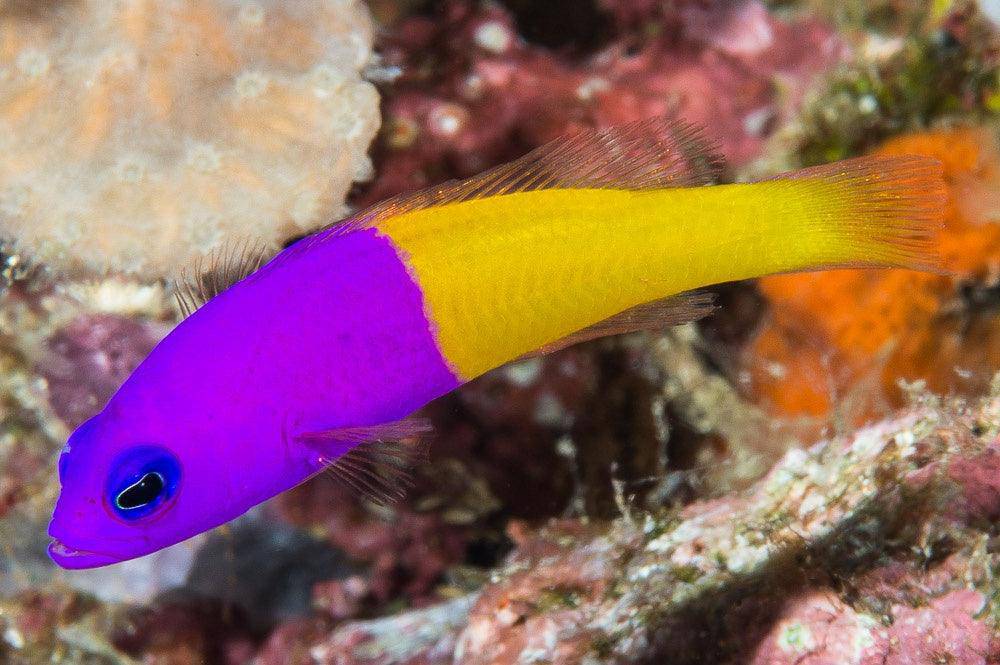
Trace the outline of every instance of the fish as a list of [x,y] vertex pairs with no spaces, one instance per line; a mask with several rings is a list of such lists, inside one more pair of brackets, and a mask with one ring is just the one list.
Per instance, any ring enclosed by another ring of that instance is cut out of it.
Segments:
[[942,221],[946,191],[939,162],[922,156],[862,157],[751,182],[717,184],[725,162],[703,129],[675,118],[655,118],[566,136],[476,177],[389,199],[294,242],[272,257],[247,247],[220,251],[204,269],[178,282],[178,302],[186,316],[146,357],[100,411],[73,431],[58,461],[60,492],[48,530],[50,558],[66,569],[104,566],[143,556],[223,524],[320,473],[329,472],[374,501],[399,500],[409,470],[421,460],[430,428],[415,415],[422,406],[497,367],[586,340],[699,320],[715,308],[707,286],[777,273],[845,267],[886,267],[940,271],[933,238]]

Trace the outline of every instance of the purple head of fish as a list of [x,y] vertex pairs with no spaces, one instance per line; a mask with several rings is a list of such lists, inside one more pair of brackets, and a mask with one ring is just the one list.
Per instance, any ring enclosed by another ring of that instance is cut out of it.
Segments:
[[[148,554],[225,523],[314,473],[320,464],[301,447],[255,445],[254,436],[226,414],[179,417],[170,414],[184,411],[169,393],[147,401],[129,390],[122,390],[102,412],[76,429],[59,459],[59,473],[62,489],[49,527],[51,559],[64,568],[89,568],[111,564]],[[266,418],[257,423],[264,438],[271,435]],[[157,372],[156,353],[142,374]]]
[[101,412],[80,426],[71,436],[59,460],[61,491],[49,528],[51,558],[63,568],[88,568],[111,564],[148,554],[220,525],[307,478],[320,467],[315,455],[285,440],[285,413],[271,407],[274,401],[286,398],[276,380],[253,376],[260,367],[261,344],[239,327],[254,325],[254,311],[235,318],[232,307],[243,307],[238,293],[221,304],[214,302],[195,313],[163,340],[139,366]]
[[[116,505],[116,496],[134,484],[133,495],[145,487],[145,494],[164,494],[151,499],[159,504],[146,515],[157,520],[176,521],[191,513],[187,501],[180,501],[176,490],[183,471],[168,441],[135,432],[122,420],[115,407],[111,406],[79,427],[70,438],[59,460],[59,473],[62,490],[48,531],[52,539],[48,552],[55,562],[66,568],[86,568],[110,564],[135,557],[164,546],[157,536],[163,529],[147,529],[125,509]],[[122,504],[128,506],[140,503],[134,498]],[[123,460],[129,468],[118,472]],[[152,515],[153,511],[162,513],[158,520]],[[161,477],[163,488],[155,487]],[[152,474],[143,486],[143,477]],[[165,488],[168,482],[172,485],[170,492]],[[139,461],[129,463],[130,457]]]
[[454,388],[458,382],[438,351],[425,317],[421,293],[389,241],[371,232],[360,232],[315,245],[299,245],[200,308],[160,342],[98,414],[74,431],[58,463],[62,488],[49,529],[51,558],[66,569],[101,566],[148,554],[222,524],[314,475],[326,462],[344,452],[303,445],[301,435],[341,428],[387,423],[404,418],[427,401]]
[[[287,483],[289,478],[299,479],[310,472],[307,459],[289,457],[283,466],[277,458],[255,460],[252,455],[238,453],[219,429],[218,445],[191,445],[191,441],[211,441],[180,422],[168,423],[156,410],[141,418],[125,417],[119,404],[112,401],[106,409],[74,431],[59,460],[59,473],[62,489],[49,527],[51,559],[64,568],[91,568],[115,563],[148,554],[231,520],[266,498],[268,480]],[[238,459],[247,464],[263,464],[265,470],[251,483],[240,479]]]

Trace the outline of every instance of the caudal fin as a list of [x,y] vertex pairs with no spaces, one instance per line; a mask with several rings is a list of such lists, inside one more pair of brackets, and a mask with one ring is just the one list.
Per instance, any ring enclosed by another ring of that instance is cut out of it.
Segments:
[[834,266],[888,266],[938,272],[944,271],[935,247],[935,235],[943,226],[947,190],[940,161],[925,156],[869,156],[801,170],[766,181],[796,194],[790,215],[797,218],[802,232],[817,231],[819,236],[826,239],[821,262]]

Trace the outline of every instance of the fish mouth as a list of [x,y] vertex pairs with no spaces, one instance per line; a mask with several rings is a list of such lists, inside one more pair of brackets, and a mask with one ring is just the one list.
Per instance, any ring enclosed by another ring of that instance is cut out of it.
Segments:
[[57,539],[53,539],[47,548],[49,556],[56,564],[65,569],[84,569],[105,566],[120,562],[120,558],[105,553],[76,549],[69,547]]

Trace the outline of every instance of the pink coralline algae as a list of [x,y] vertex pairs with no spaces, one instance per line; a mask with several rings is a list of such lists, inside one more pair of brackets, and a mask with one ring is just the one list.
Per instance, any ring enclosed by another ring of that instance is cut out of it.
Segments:
[[956,508],[969,519],[991,523],[1000,518],[1000,441],[998,445],[987,448],[972,459],[957,459],[948,468],[949,476],[960,483],[962,488],[961,500],[956,502]]
[[892,605],[893,623],[886,626],[828,593],[819,592],[789,601],[748,664],[757,665],[794,662],[803,665],[838,665],[844,663],[863,665],[915,665],[929,663],[985,663],[990,650],[990,628],[974,618],[983,608],[986,600],[981,593],[965,588],[944,593],[921,607]]
[[676,113],[693,122],[707,125],[728,158],[738,165],[758,156],[769,133],[795,110],[810,82],[844,58],[845,47],[822,23],[806,20],[790,24],[775,18],[756,0],[736,2],[681,2],[675,8],[636,13],[636,26],[623,17],[618,35],[600,52],[580,61],[528,43],[518,36],[512,15],[498,5],[477,6],[463,0],[445,3],[434,21],[425,17],[408,18],[388,36],[382,50],[386,66],[399,67],[400,77],[387,89],[380,175],[363,199],[372,201],[449,177],[466,176],[562,133],[587,126],[620,123],[639,118]]
[[135,320],[109,314],[93,314],[79,317],[61,330],[57,331],[49,341],[51,353],[42,362],[40,372],[47,379],[51,401],[54,409],[67,425],[74,427],[96,413],[158,341],[159,337],[154,329]]

